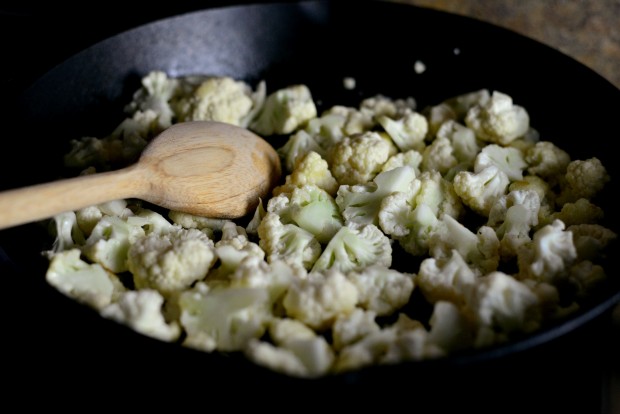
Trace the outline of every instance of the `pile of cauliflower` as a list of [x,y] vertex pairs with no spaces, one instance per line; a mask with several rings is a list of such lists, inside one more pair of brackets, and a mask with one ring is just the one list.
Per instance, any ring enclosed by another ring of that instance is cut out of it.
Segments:
[[528,112],[501,91],[478,90],[446,99],[434,106],[417,108],[415,98],[394,99],[380,95],[364,98],[358,107],[335,105],[320,113],[308,87],[299,83],[268,93],[264,81],[252,88],[248,83],[223,76],[192,76],[173,78],[158,70],[146,75],[126,110],[127,117],[109,136],[74,139],[64,161],[85,175],[134,163],[150,139],[174,123],[195,120],[215,120],[246,127],[276,145],[285,175],[268,199],[261,200],[253,215],[234,221],[165,210],[138,200],[119,200],[61,214],[52,220],[55,242],[45,254],[49,259],[46,281],[66,295],[97,310],[102,315],[152,338],[207,352],[241,353],[252,362],[289,376],[313,378],[360,369],[368,366],[434,358],[501,344],[532,333],[575,312],[607,277],[601,263],[617,234],[602,224],[604,213],[595,198],[611,178],[598,158],[576,159],[532,129]]

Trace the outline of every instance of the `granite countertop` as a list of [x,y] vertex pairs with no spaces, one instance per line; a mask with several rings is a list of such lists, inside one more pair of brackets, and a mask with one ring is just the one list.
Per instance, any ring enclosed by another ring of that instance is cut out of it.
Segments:
[[548,1],[532,0],[504,0],[500,1],[486,0],[391,0],[397,2],[432,8],[476,18],[507,28],[553,47],[568,55],[597,72],[620,89],[620,0],[552,0]]

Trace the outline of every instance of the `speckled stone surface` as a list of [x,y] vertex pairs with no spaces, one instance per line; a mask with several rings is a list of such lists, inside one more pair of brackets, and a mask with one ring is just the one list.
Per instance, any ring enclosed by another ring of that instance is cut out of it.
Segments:
[[473,17],[507,28],[553,47],[568,55],[597,72],[620,89],[620,0],[389,0],[395,2],[427,7]]

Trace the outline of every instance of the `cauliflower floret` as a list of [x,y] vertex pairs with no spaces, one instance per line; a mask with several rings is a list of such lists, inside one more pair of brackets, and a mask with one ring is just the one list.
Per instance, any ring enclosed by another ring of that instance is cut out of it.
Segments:
[[454,150],[449,139],[444,137],[437,137],[432,142],[432,143],[423,150],[423,159],[421,167],[422,171],[427,171],[438,172],[444,175],[450,170],[456,166],[459,162],[454,155]]
[[321,158],[326,158],[327,152],[312,135],[305,130],[302,129],[289,136],[285,144],[277,148],[277,152],[282,162],[282,165],[285,172],[292,172],[297,164],[299,159],[311,152],[315,152],[321,156]]
[[442,300],[434,304],[433,311],[429,320],[430,330],[428,336],[429,341],[439,347],[447,353],[450,353],[468,348],[474,343],[474,330],[471,321],[458,306],[451,302]]
[[500,239],[500,252],[503,258],[510,258],[515,257],[520,246],[523,246],[531,241],[530,234],[531,230],[538,224],[538,217],[540,206],[540,199],[538,193],[533,190],[513,190],[508,195],[501,197],[498,201],[492,208],[489,215],[488,225],[496,228],[497,237]]
[[381,137],[377,132],[365,132],[344,137],[340,142],[329,148],[328,155],[328,159],[333,176],[341,184],[350,185],[365,184],[373,179],[381,170],[383,165],[391,155],[391,147],[389,142]]
[[335,269],[346,272],[368,266],[374,264],[390,267],[392,262],[392,248],[390,239],[376,226],[372,224],[361,226],[354,226],[350,224],[341,227],[325,247],[323,251],[312,267],[312,271],[322,271],[328,269]]
[[458,163],[463,165],[467,168],[473,165],[476,157],[481,150],[481,146],[473,130],[453,120],[448,120],[442,123],[436,133],[436,138],[444,138],[450,141],[452,150],[452,154],[456,159]]
[[332,328],[332,335],[334,349],[339,350],[359,340],[367,335],[379,332],[381,329],[380,325],[376,322],[376,312],[359,308],[355,308],[350,314],[343,315],[339,315],[335,321]]
[[179,121],[209,120],[222,122],[245,127],[259,105],[262,101],[263,88],[257,88],[257,95],[253,94],[251,87],[247,83],[224,76],[214,76],[206,79],[197,87],[189,97],[185,98],[186,103],[177,105],[180,110],[178,114]]
[[355,285],[358,291],[358,306],[371,311],[375,312],[377,316],[383,316],[390,315],[408,303],[414,288],[413,274],[402,273],[396,270],[380,265],[375,265],[371,265],[359,270],[354,270],[346,273],[347,278]]
[[52,257],[45,276],[46,282],[65,295],[98,310],[103,308],[112,302],[125,289],[119,279],[113,274],[107,271],[100,265],[96,263],[92,264],[82,260],[80,249],[73,248],[57,253]]
[[405,152],[411,150],[422,151],[425,146],[424,140],[428,132],[428,120],[421,114],[414,111],[407,111],[404,115],[396,119],[389,116],[383,115],[376,118],[381,125],[398,148],[400,152]]
[[173,223],[177,224],[186,229],[198,229],[202,231],[211,238],[215,232],[221,232],[223,227],[230,220],[205,217],[183,212],[173,210],[169,210],[168,216],[172,221]]
[[524,159],[522,153],[519,149],[512,147],[504,147],[494,144],[490,144],[485,146],[477,156],[475,160],[474,172],[478,173],[490,166],[495,166],[505,173],[510,181],[517,181],[523,179],[523,171],[527,164]]
[[313,234],[320,243],[324,244],[328,243],[331,239],[342,226],[344,222],[337,205],[335,201],[329,193],[315,185],[306,185],[302,187],[296,187],[290,196],[289,213],[292,221],[302,228]]
[[316,336],[308,339],[296,339],[290,340],[280,347],[276,347],[270,343],[253,339],[249,341],[248,345],[244,350],[244,354],[251,360],[260,365],[268,367],[274,371],[297,377],[308,378],[315,378],[323,376],[329,372],[336,357],[333,350],[324,337]]
[[617,239],[617,233],[599,224],[576,224],[567,226],[567,230],[573,234],[573,240],[577,253],[577,261],[588,260],[593,260],[600,257],[604,254],[609,245]]
[[142,227],[144,221],[131,216],[124,220],[116,216],[104,216],[97,224],[82,248],[83,253],[92,261],[99,263],[111,272],[118,273],[128,271],[128,255],[130,247],[140,239],[145,238],[145,231]]
[[107,202],[96,205],[86,207],[75,211],[78,226],[83,232],[84,236],[88,237],[98,222],[102,219],[104,215],[116,216],[124,218],[134,214],[127,206],[128,206],[127,200],[121,199]]
[[556,219],[563,221],[567,227],[568,226],[578,224],[595,224],[604,218],[604,213],[603,209],[585,198],[581,198],[573,202],[568,202],[563,205],[560,211],[557,211],[551,214],[547,219],[547,225]]
[[268,95],[261,110],[250,125],[250,129],[263,136],[290,134],[317,116],[317,110],[310,91],[306,85],[299,84],[282,88]]
[[52,219],[54,227],[51,232],[54,236],[54,241],[51,249],[44,252],[47,257],[51,259],[55,254],[78,247],[84,244],[85,240],[85,236],[78,224],[76,213],[72,211],[56,214]]
[[464,225],[448,215],[444,215],[436,231],[432,233],[429,243],[429,248],[431,255],[436,258],[446,257],[452,255],[452,250],[457,250],[464,260],[469,264],[485,273],[496,270],[499,264],[499,254],[500,242],[494,230],[488,226],[480,226],[475,233]]
[[590,200],[603,189],[606,184],[610,181],[610,177],[605,167],[598,158],[594,157],[584,160],[575,160],[570,162],[566,168],[565,181],[561,182],[562,190],[557,200],[560,205],[583,198]]
[[240,288],[238,287],[255,288],[263,288],[268,291],[270,300],[274,304],[273,309],[273,313],[281,313],[281,304],[284,294],[293,280],[302,279],[307,278],[307,271],[302,267],[298,265],[292,265],[281,260],[277,260],[271,263],[268,263],[257,256],[248,256],[242,260],[236,269],[233,274],[229,275],[229,283],[227,287]]
[[281,345],[290,340],[303,340],[315,338],[317,334],[315,331],[305,324],[298,320],[290,318],[273,318],[270,323],[268,329],[270,339],[277,345]]
[[335,269],[329,269],[322,272],[312,272],[304,279],[298,279],[294,280],[284,296],[283,302],[284,308],[288,316],[299,320],[317,331],[329,329],[339,315],[352,313],[358,301],[358,291],[354,284],[341,272]]
[[498,91],[493,91],[489,100],[483,103],[476,104],[469,109],[465,117],[465,124],[475,132],[478,138],[484,141],[503,145],[507,145],[512,141],[524,135],[529,130],[529,115],[523,107],[513,104],[512,98],[508,95]]
[[101,310],[101,316],[110,319],[127,326],[140,333],[156,339],[168,342],[172,342],[179,338],[181,331],[179,324],[175,321],[167,323],[162,312],[164,301],[163,296],[155,290],[149,289],[144,289],[137,291],[127,291],[122,293],[117,301],[110,304]]
[[[414,256],[422,256],[428,253],[430,239],[434,232],[438,229],[440,222],[432,208],[425,204],[420,204],[405,216],[405,220],[397,217],[394,221],[386,225],[386,221],[393,219],[385,217],[386,210],[384,205],[380,214],[382,227],[386,233],[391,231],[393,239],[398,241],[399,245],[408,253]],[[398,205],[400,203],[392,199],[393,195],[385,199],[386,203]],[[400,221],[405,224],[399,225]]]
[[315,185],[324,190],[332,196],[335,196],[339,186],[339,184],[333,176],[326,161],[322,158],[320,154],[314,151],[310,151],[304,155],[299,157],[292,172],[286,176],[284,184],[273,189],[272,195],[276,196],[284,192],[289,192],[293,191],[295,187],[301,187],[305,185]]
[[280,216],[276,213],[268,211],[258,227],[259,245],[265,252],[269,263],[278,260],[283,260],[288,263],[294,265],[300,265],[309,270],[321,254],[321,246],[319,242],[313,234],[295,224],[290,223],[284,224],[281,220]]
[[476,280],[480,275],[480,271],[471,269],[457,250],[452,250],[449,255],[441,258],[428,258],[423,260],[420,265],[418,273],[415,279],[415,283],[417,287],[422,293],[427,301],[434,304],[440,301],[448,301],[459,304],[464,303],[469,290],[475,285]]
[[194,282],[204,279],[216,260],[213,241],[202,232],[196,229],[178,229],[177,231],[162,235],[152,233],[134,242],[129,248],[127,266],[133,277],[134,284],[137,289],[152,288],[157,290],[166,296],[190,287]]
[[133,96],[133,100],[125,108],[126,112],[132,114],[138,111],[153,110],[158,116],[158,124],[162,130],[171,126],[175,118],[174,112],[170,105],[170,101],[180,92],[180,80],[168,77],[166,73],[162,71],[151,71],[141,79],[141,88],[136,91]]
[[385,172],[399,167],[405,166],[409,166],[413,168],[417,176],[420,172],[420,166],[422,162],[423,158],[422,154],[415,150],[408,150],[410,151],[400,152],[391,156],[390,157],[383,166],[381,172]]
[[242,351],[252,339],[258,339],[264,334],[270,321],[273,316],[271,312],[272,304],[269,292],[266,288],[248,288],[242,287],[219,289],[209,289],[198,284],[197,288],[184,291],[179,294],[180,322],[186,333],[186,337],[183,342],[184,346],[209,352],[216,350],[225,351]]
[[531,332],[540,327],[540,313],[538,297],[527,285],[502,272],[496,271],[479,278],[467,301],[467,306],[474,316],[476,321],[479,326],[476,341],[478,346],[489,345],[486,328],[501,335],[496,339],[502,340],[501,334],[510,334],[514,332]]
[[465,171],[461,171],[456,174],[453,181],[453,188],[464,204],[480,215],[488,217],[491,208],[498,199],[506,193],[510,181],[507,175],[496,166],[492,165],[476,173]]
[[518,254],[519,276],[525,278],[531,278],[538,281],[552,283],[566,276],[567,269],[573,264],[577,257],[577,251],[573,241],[573,233],[565,229],[565,224],[559,220],[555,220],[550,224],[546,225],[538,230],[534,233],[532,243],[518,250]]
[[403,166],[378,174],[374,179],[372,183],[361,185],[343,185],[339,187],[335,201],[339,207],[345,222],[358,225],[375,224],[379,224],[379,215],[384,198],[395,192],[399,192],[414,193],[415,170],[409,166]]
[[588,260],[584,260],[572,266],[569,270],[568,280],[574,287],[576,291],[576,299],[587,298],[596,288],[600,286],[603,281],[606,280],[607,276],[603,267]]
[[255,257],[258,261],[262,261],[265,257],[265,253],[259,245],[250,241],[244,228],[235,224],[234,222],[230,221],[222,228],[222,237],[215,244],[214,249],[219,265],[209,272],[209,279],[222,279],[227,277],[234,272],[247,257]]
[[564,175],[567,167],[571,160],[568,153],[551,142],[547,141],[539,141],[525,152],[525,160],[528,164],[527,171],[530,174],[539,176],[551,181],[553,183],[557,182],[560,176]]

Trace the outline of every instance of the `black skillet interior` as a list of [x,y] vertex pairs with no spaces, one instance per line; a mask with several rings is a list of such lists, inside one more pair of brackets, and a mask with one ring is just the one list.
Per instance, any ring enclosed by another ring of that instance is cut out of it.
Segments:
[[[63,176],[62,161],[69,139],[87,135],[100,136],[109,132],[122,118],[121,108],[138,86],[140,77],[152,69],[161,69],[173,76],[202,73],[227,75],[254,83],[265,79],[269,91],[293,83],[307,83],[321,109],[334,104],[358,105],[360,99],[379,93],[396,98],[414,96],[420,108],[455,95],[483,88],[505,92],[530,112],[531,122],[544,139],[556,142],[575,158],[599,157],[613,178],[618,175],[614,152],[609,149],[620,107],[620,91],[591,70],[555,50],[514,33],[480,21],[423,8],[379,2],[363,1],[354,3],[338,2],[311,2],[247,5],[198,11],[156,21],[122,33],[86,49],[50,70],[23,93],[18,103],[2,115],[11,123],[4,128],[3,151],[5,160],[20,159],[18,170],[2,165],[3,189],[50,180]],[[557,359],[586,351],[580,338],[593,334],[594,326],[619,298],[618,267],[612,259],[606,265],[612,283],[573,319],[508,346],[445,360],[377,368],[317,381],[294,380],[263,370],[233,356],[209,355],[150,340],[103,319],[47,286],[43,279],[46,263],[39,253],[51,245],[44,225],[36,223],[0,232],[0,259],[11,298],[2,305],[11,330],[5,342],[20,365],[14,374],[13,381],[52,380],[60,369],[79,382],[95,381],[92,372],[124,372],[122,381],[143,381],[159,374],[182,376],[192,370],[204,371],[223,385],[269,380],[279,385],[294,384],[307,389],[337,385],[404,385],[429,391],[438,384],[464,393],[483,386],[497,391],[516,384],[513,373],[537,374],[529,381],[557,381],[556,376],[545,377],[546,370],[560,376],[574,372]],[[355,77],[358,86],[353,91],[343,88],[343,77]],[[614,212],[611,196],[604,196],[599,202],[606,211]],[[424,62],[427,70],[417,75],[413,68],[416,61]],[[607,214],[607,226],[619,229],[614,214]],[[616,180],[611,180],[607,193],[617,192]],[[464,385],[476,372],[477,384]],[[536,385],[528,390],[536,395]]]

